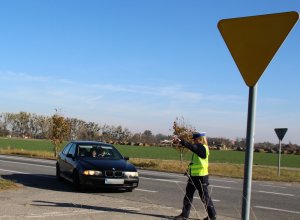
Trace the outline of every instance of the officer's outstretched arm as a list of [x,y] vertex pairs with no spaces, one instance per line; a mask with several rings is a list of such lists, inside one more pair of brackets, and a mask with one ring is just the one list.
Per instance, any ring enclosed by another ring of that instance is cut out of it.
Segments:
[[198,144],[192,144],[184,140],[182,140],[181,139],[180,144],[183,146],[187,148],[192,151],[192,152],[196,154],[201,158],[206,158],[206,151],[205,147],[201,144],[200,143]]

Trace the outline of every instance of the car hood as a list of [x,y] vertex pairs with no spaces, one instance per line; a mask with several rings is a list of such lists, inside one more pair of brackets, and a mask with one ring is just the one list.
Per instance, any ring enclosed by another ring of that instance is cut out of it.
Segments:
[[127,161],[123,159],[119,160],[115,160],[103,159],[98,160],[87,158],[83,158],[79,160],[79,164],[80,164],[82,169],[86,169],[105,170],[111,170],[114,168],[115,170],[126,171],[136,171],[136,168],[131,164]]

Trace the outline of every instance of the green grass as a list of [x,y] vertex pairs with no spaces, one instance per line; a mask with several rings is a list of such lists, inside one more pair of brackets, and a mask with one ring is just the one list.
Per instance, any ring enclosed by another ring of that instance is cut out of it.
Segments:
[[[134,158],[143,158],[154,159],[175,160],[179,160],[179,152],[174,149],[175,148],[159,147],[149,147],[133,146],[119,145],[115,145],[118,150],[124,155]],[[184,156],[184,160],[190,160],[192,154],[188,151]]]
[[32,139],[28,140],[24,139],[17,139],[13,138],[13,139],[4,138],[0,138],[0,148],[4,148],[8,147],[17,149],[21,149],[33,151],[52,151],[53,146],[50,140],[38,140]]
[[[144,147],[136,146],[116,145],[116,146],[124,156],[128,156],[131,158],[146,158],[150,159],[173,160],[179,160],[179,152],[172,148],[168,147]],[[50,140],[40,140],[10,139],[0,138],[0,148],[21,149],[28,151],[51,152],[53,146]],[[226,151],[210,150],[210,163],[215,163],[244,164],[245,153],[238,151]],[[262,153],[258,153],[254,152],[253,165],[273,166],[277,167],[278,161],[278,154]],[[281,159],[281,167],[300,168],[299,155],[292,155],[282,154]],[[184,160],[189,161],[192,155],[190,151],[189,151],[184,154]],[[67,142],[62,145],[64,146]]]

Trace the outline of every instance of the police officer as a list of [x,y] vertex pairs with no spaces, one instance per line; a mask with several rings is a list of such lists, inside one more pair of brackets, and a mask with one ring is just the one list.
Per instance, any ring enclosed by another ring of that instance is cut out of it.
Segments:
[[208,165],[209,149],[207,144],[206,133],[204,132],[198,132],[193,134],[193,140],[194,144],[189,143],[185,140],[181,140],[177,137],[174,138],[174,143],[179,143],[193,152],[191,162],[188,168],[188,180],[186,188],[186,192],[185,196],[183,200],[183,206],[181,214],[173,218],[179,220],[188,219],[192,203],[195,190],[197,189],[200,197],[204,205],[208,215],[204,220],[216,220],[216,212],[212,201],[209,195],[208,188],[209,183],[208,180]]

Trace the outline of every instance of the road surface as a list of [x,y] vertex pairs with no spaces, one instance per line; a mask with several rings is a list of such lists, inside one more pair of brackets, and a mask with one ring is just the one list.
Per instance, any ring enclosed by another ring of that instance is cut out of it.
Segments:
[[[63,213],[68,213],[68,209],[72,210],[70,215],[74,215],[74,207],[84,207],[84,210],[94,210],[88,212],[76,213],[77,216],[83,214],[89,216],[93,219],[99,219],[98,217],[92,218],[106,210],[120,214],[127,208],[136,212],[150,212],[142,217],[152,219],[157,218],[162,219],[179,214],[182,206],[182,199],[184,195],[187,178],[181,174],[168,173],[145,170],[139,170],[140,178],[140,182],[139,187],[132,192],[122,192],[94,190],[88,190],[83,193],[74,192],[71,185],[67,182],[58,182],[55,177],[55,161],[3,155],[0,155],[0,173],[3,179],[11,179],[25,186],[21,191],[26,189],[39,190],[30,199],[30,193],[25,195],[27,204],[26,208],[27,218],[44,219],[56,213],[61,213],[57,209],[50,211],[54,207],[64,207]],[[252,183],[251,208],[251,214],[250,219],[276,220],[291,219],[300,219],[300,184],[294,183],[285,183],[254,181]],[[211,195],[220,219],[240,219],[241,213],[241,208],[243,181],[240,179],[210,177],[210,188]],[[196,219],[200,219],[206,216],[200,200],[199,195],[195,194],[193,205],[194,209],[192,216]],[[9,214],[9,207],[5,210],[1,209],[0,215],[0,219],[10,218],[12,219],[17,218],[18,214],[12,209]],[[47,207],[47,210],[40,214],[30,215],[30,208],[35,208],[38,207]],[[99,202],[100,198],[106,201],[111,201],[114,210],[108,205],[103,208]],[[63,198],[69,201],[57,201],[57,198]],[[2,196],[9,192],[2,192],[0,195],[0,201]],[[13,192],[13,195],[19,196],[17,192]],[[118,201],[123,203],[121,204],[114,204]],[[17,197],[12,201],[18,201]],[[44,195],[41,198],[36,196]],[[89,200],[92,196],[93,200]],[[118,219],[115,215],[114,219]],[[133,218],[128,216],[129,219]]]

